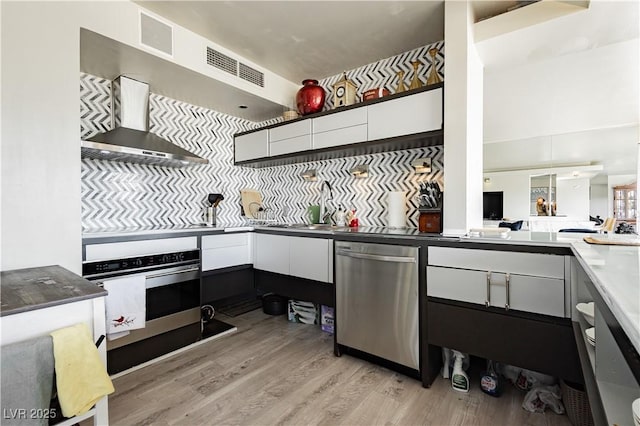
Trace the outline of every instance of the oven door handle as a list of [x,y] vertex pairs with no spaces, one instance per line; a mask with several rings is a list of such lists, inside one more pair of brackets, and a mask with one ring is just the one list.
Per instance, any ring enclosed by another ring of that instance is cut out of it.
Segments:
[[165,276],[175,275],[190,272],[197,272],[201,269],[198,265],[197,267],[192,267],[192,268],[175,271],[159,273],[158,274],[148,275],[146,277],[147,281],[149,279],[157,278]]

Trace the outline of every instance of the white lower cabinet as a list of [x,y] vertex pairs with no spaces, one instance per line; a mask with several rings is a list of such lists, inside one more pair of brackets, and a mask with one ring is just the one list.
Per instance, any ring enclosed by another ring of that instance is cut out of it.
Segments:
[[467,270],[427,266],[427,292],[428,296],[479,304],[508,309],[532,312],[560,317],[564,317],[564,280],[502,273],[490,273],[486,271]]
[[289,244],[290,275],[325,282],[332,282],[329,278],[329,273],[330,263],[329,259],[330,240],[326,239],[295,237],[290,237]]
[[429,247],[428,254],[427,281],[427,296],[501,308],[542,314],[559,317],[566,317],[564,266],[565,256],[453,248]]
[[333,259],[331,239],[286,236],[267,234],[255,234],[254,268],[266,271],[324,282],[332,282]]
[[261,270],[288,275],[289,273],[289,237],[285,236],[266,234],[255,234],[254,268]]
[[203,236],[201,242],[202,260],[201,258],[202,271],[214,270],[227,267],[250,264],[252,263],[252,240],[253,234],[249,233],[242,233],[238,234],[231,234]]

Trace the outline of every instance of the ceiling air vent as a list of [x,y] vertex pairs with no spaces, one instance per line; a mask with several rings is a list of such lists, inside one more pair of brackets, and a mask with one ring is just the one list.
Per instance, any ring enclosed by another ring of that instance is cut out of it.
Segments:
[[209,47],[207,47],[207,64],[227,72],[235,76],[237,75],[237,69],[238,61],[224,54]]
[[159,51],[171,56],[173,51],[173,27],[155,18],[140,11],[140,43],[143,45]]
[[249,82],[264,88],[264,75],[263,73],[244,64],[240,62],[239,67],[239,77]]

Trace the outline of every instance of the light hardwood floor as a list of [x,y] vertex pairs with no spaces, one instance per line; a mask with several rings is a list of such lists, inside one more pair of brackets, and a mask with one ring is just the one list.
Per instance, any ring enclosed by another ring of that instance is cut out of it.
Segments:
[[422,387],[419,381],[347,355],[338,358],[333,355],[333,338],[317,326],[289,323],[285,316],[273,317],[256,310],[234,318],[215,317],[238,327],[237,332],[203,344],[114,380],[116,391],[109,399],[110,423],[116,425],[339,425],[570,425],[568,418],[549,411],[543,414],[530,414],[520,407],[524,394],[509,384],[501,398],[494,398],[479,391],[478,377],[472,377],[471,393],[463,394],[452,390],[448,380],[437,379],[429,390]]

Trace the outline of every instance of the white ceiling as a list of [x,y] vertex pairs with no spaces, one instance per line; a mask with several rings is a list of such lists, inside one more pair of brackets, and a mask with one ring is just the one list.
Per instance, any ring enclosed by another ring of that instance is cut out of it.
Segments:
[[444,39],[444,1],[136,1],[139,5],[212,41],[293,82],[299,82],[308,78],[321,79]]
[[[295,83],[307,78],[323,78],[444,39],[444,1],[139,1],[138,4],[152,12],[204,37]],[[515,31],[477,44],[478,51],[486,70],[508,68],[557,56],[571,54],[638,37],[639,2],[634,0],[623,1],[591,0],[587,9]],[[86,33],[83,38],[90,41],[81,53],[82,70],[106,78],[114,78],[120,73],[135,70],[141,79],[150,82],[152,92],[157,93],[254,121],[261,121],[281,114],[282,107],[250,94],[210,81],[205,91],[201,79],[213,80],[188,70],[158,65],[153,58],[141,61],[134,50],[121,46],[116,47],[96,37],[88,37]],[[472,2],[476,20],[503,13],[517,1],[477,0]],[[611,158],[605,159],[601,152],[589,152],[589,161],[613,166]],[[557,163],[571,163],[582,160],[554,158]],[[250,105],[249,110],[237,110],[239,104]],[[574,1],[572,5],[585,5],[585,1]],[[556,143],[556,154],[560,154],[559,139]],[[94,50],[101,42],[104,48]],[[176,78],[177,73],[188,78]],[[101,56],[106,47],[107,55]],[[599,135],[603,141],[609,138]]]
[[588,4],[588,8],[574,5],[574,12],[560,17],[477,43],[476,48],[486,70],[515,66],[543,60],[554,57],[573,54],[636,38],[639,36],[640,4],[637,0],[593,0]]

